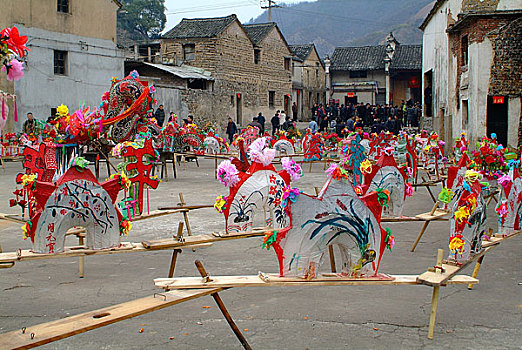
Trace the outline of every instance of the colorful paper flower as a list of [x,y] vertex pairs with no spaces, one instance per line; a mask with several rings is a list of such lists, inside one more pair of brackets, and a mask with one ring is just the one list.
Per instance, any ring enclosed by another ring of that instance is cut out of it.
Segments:
[[414,190],[411,184],[406,182],[405,186],[406,184],[405,190],[406,196],[408,196],[409,197],[414,195]]
[[453,255],[454,254],[462,254],[464,250],[465,241],[463,240],[463,236],[459,234],[457,234],[449,238],[449,248]]
[[0,31],[0,37],[7,37],[7,41],[5,43],[8,49],[15,53],[17,55],[21,57],[25,57],[25,51],[30,51],[25,45],[28,39],[27,36],[20,36],[17,27],[13,27],[11,28],[6,28]]
[[2,65],[1,69],[0,70],[5,73],[7,72],[7,80],[10,81],[17,81],[21,79],[24,75],[23,68],[23,64],[19,61],[15,59],[13,59],[6,65]]
[[264,238],[263,245],[263,249],[265,249],[269,250],[272,245],[277,241],[277,237],[278,231],[273,231],[269,233],[266,233]]
[[283,189],[281,197],[281,205],[284,209],[287,205],[288,201],[295,202],[295,201],[300,194],[300,192],[298,188],[293,188],[290,186],[285,186]]
[[65,105],[61,104],[61,105],[57,107],[57,112],[59,115],[60,116],[64,117],[68,115],[69,113],[68,107]]
[[292,181],[298,181],[303,174],[303,172],[301,166],[294,161],[289,157],[285,157],[281,159],[282,167],[290,176]]
[[230,160],[224,160],[219,164],[217,171],[217,175],[218,179],[224,186],[228,187],[232,187],[236,185],[240,180],[238,175],[239,173],[235,165],[234,166]]
[[226,209],[227,196],[218,196],[216,199],[214,206],[215,210],[219,213],[223,213]]
[[372,163],[367,159],[366,159],[360,163],[360,169],[361,173],[366,174],[368,174],[372,172]]
[[460,224],[464,222],[466,222],[470,215],[470,211],[468,207],[466,206],[462,206],[454,213],[454,217],[458,224]]
[[443,187],[441,191],[438,196],[439,201],[440,201],[446,204],[450,203],[455,193],[446,187]]

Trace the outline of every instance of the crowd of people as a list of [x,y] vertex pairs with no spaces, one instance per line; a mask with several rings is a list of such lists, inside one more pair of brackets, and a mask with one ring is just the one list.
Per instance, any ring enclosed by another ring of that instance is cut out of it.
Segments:
[[421,108],[420,103],[416,103],[412,100],[408,100],[407,102],[403,101],[400,105],[387,104],[381,105],[372,105],[368,103],[347,104],[349,105],[331,103],[326,106],[315,104],[311,110],[312,120],[309,124],[309,128],[313,131],[325,132],[329,130],[341,135],[345,129],[349,132],[354,131],[358,128],[367,128],[374,132],[378,133],[386,131],[397,134],[401,131],[403,127],[409,127],[418,128],[421,114]]

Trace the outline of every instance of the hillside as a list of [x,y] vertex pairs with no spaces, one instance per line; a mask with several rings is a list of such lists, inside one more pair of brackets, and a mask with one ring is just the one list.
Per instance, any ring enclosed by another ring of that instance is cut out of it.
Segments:
[[[403,44],[420,44],[422,40],[422,33],[418,27],[431,8],[434,1],[430,0],[319,0],[291,5],[281,4],[282,8],[272,8],[272,21],[276,22],[290,44],[314,42],[321,56],[332,53],[335,47],[342,46],[352,46],[375,45],[383,42],[387,34],[392,31],[399,42]],[[267,11],[255,19],[250,23],[262,23],[268,21],[268,14]]]

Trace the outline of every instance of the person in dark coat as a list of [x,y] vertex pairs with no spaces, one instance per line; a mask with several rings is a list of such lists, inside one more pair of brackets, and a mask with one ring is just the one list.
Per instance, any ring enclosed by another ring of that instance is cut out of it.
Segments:
[[350,116],[348,119],[347,123],[346,124],[347,129],[351,132],[352,132],[356,129],[354,129],[355,122],[353,116]]
[[319,132],[322,132],[327,131],[328,125],[328,118],[327,116],[323,116],[321,120],[320,118]]
[[272,134],[274,137],[276,133],[280,128],[280,121],[279,112],[278,110],[272,118],[271,117],[272,130]]
[[256,127],[259,129],[261,135],[262,133],[262,125],[259,123],[257,115],[256,117],[254,117],[252,122],[248,124],[249,126]]
[[298,108],[297,107],[296,102],[293,102],[292,109],[292,115],[293,121],[297,121]]
[[163,125],[165,118],[165,113],[163,105],[160,105],[158,109],[155,112],[154,116],[159,126],[163,126]]
[[395,129],[395,123],[391,116],[389,116],[385,124],[385,127],[388,132],[394,133]]
[[376,133],[379,134],[384,130],[384,126],[381,122],[379,118],[375,118],[372,127],[372,133]]
[[264,134],[265,128],[265,124],[266,120],[264,116],[263,116],[261,112],[258,115],[258,121],[261,125],[262,127],[261,134]]
[[226,133],[228,136],[230,142],[231,144],[234,140],[234,136],[237,132],[238,131],[237,126],[234,122],[231,117],[229,117],[227,126]]

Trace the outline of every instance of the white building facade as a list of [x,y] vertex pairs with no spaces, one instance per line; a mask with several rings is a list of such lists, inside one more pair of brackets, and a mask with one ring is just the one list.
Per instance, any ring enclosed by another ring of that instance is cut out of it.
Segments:
[[438,0],[421,26],[423,33],[422,83],[424,112],[424,125],[432,128],[440,134],[449,146],[454,138],[465,132],[472,143],[495,132],[501,144],[517,147],[519,143],[519,128],[521,112],[521,85],[520,81],[522,52],[520,32],[521,14],[521,1],[505,0],[482,1],[476,0]]

